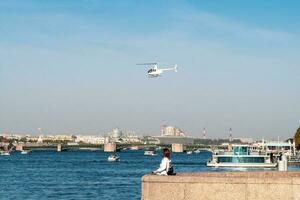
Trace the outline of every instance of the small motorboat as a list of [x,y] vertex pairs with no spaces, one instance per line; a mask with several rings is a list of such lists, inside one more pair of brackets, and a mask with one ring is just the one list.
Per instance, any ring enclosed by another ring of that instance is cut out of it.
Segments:
[[197,154],[201,152],[199,149],[198,149],[193,152]]
[[120,157],[117,155],[115,154],[113,154],[108,157],[108,161],[112,162],[115,161],[120,161]]
[[191,151],[187,151],[186,154],[190,155],[190,154],[194,153]]
[[10,156],[10,152],[8,151],[1,151],[0,155],[3,156]]
[[27,154],[31,151],[22,150],[24,151],[19,152],[22,154]]
[[155,151],[153,150],[146,150],[144,153],[145,156],[156,156],[157,155]]

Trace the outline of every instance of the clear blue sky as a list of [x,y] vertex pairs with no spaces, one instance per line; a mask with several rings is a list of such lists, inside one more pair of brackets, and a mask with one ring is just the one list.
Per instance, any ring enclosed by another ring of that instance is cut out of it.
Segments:
[[[116,126],[126,129],[134,130],[139,133],[157,135],[161,124],[177,125],[193,136],[201,135],[202,128],[206,127],[209,137],[228,137],[229,128],[233,128],[233,135],[237,137],[251,137],[286,138],[291,136],[300,125],[300,2],[295,0],[285,1],[263,1],[259,0],[243,1],[232,0],[226,1],[143,1],[51,0],[22,1],[2,0],[0,7],[0,132],[36,133],[38,127],[42,127],[45,133],[61,132],[84,133],[104,133]],[[169,73],[158,79],[147,79],[145,69],[134,64],[138,62],[154,62],[169,66],[178,63],[179,73]]]

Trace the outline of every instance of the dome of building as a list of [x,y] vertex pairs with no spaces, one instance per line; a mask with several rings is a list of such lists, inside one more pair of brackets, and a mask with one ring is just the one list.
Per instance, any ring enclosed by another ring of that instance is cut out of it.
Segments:
[[120,137],[122,134],[120,129],[118,128],[114,128],[112,131],[111,137],[116,138]]

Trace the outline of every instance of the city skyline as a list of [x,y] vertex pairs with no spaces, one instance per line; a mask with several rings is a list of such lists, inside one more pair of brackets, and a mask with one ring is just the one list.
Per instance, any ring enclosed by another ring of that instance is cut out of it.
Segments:
[[[104,133],[116,126],[142,133],[159,133],[162,123],[177,126],[192,136],[202,136],[203,127],[207,129],[207,136],[213,138],[228,138],[231,127],[233,137],[274,138],[288,138],[293,136],[300,124],[299,88],[300,76],[300,59],[298,55],[300,40],[300,17],[298,13],[300,3],[295,1],[289,4],[278,1],[267,2],[255,1],[248,2],[230,1],[223,4],[210,1],[142,1],[91,1],[0,1],[0,132],[37,132],[37,128],[41,127],[48,132],[72,132],[76,133],[95,132]],[[135,65],[140,62],[158,62],[164,66],[178,64],[178,73],[165,74],[157,79],[148,79],[146,75],[147,69]]]

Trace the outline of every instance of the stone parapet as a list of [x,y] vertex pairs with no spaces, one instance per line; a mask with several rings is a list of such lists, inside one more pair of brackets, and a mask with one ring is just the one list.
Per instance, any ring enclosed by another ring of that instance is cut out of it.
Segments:
[[300,200],[300,172],[282,172],[274,171],[272,172],[222,172],[200,173],[188,173],[178,174],[175,176],[146,175],[142,177],[142,200],[159,200],[164,199],[169,200],[173,199],[180,200],[242,200]]

